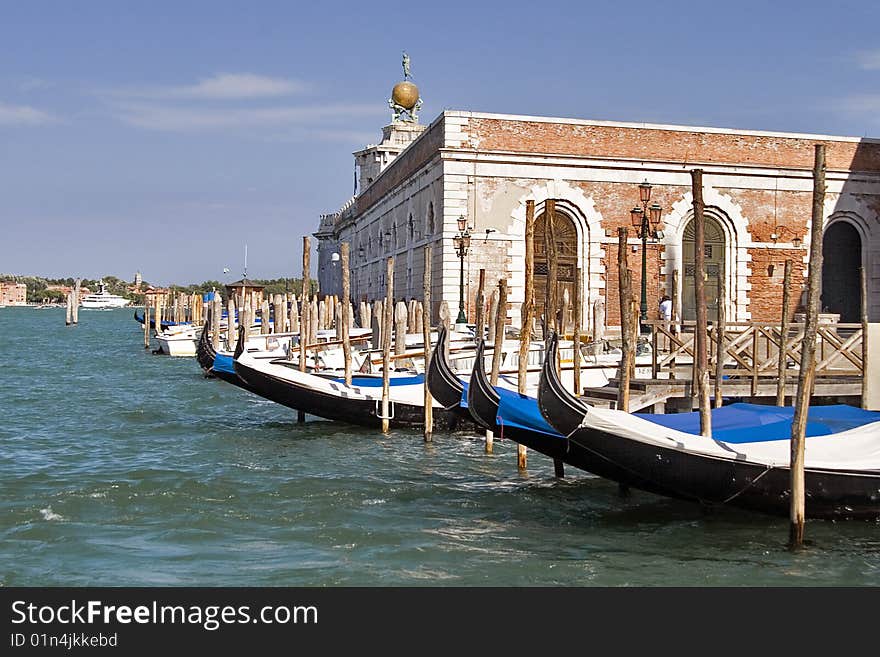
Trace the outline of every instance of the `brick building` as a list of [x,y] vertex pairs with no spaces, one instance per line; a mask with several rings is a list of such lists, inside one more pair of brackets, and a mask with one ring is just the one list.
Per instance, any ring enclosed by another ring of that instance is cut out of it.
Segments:
[[[322,216],[318,233],[319,282],[322,293],[339,294],[341,285],[337,254],[340,241],[351,243],[352,295],[357,300],[384,297],[385,258],[395,255],[395,297],[421,298],[424,244],[433,245],[434,322],[440,299],[447,301],[454,317],[458,309],[460,263],[453,244],[459,217],[465,217],[473,239],[465,262],[467,315],[472,321],[478,271],[486,268],[488,288],[504,275],[509,283],[509,319],[517,325],[524,292],[524,227],[527,200],[536,204],[536,303],[540,313],[548,273],[542,247],[543,213],[547,199],[556,199],[559,290],[571,287],[579,268],[584,292],[583,325],[589,327],[598,301],[602,299],[610,328],[618,325],[617,227],[630,225],[630,209],[639,204],[639,184],[647,181],[652,187],[651,200],[662,207],[663,234],[647,243],[647,288],[649,317],[656,317],[659,297],[666,293],[679,298],[679,317],[694,317],[692,277],[693,249],[691,169],[703,168],[710,317],[721,302],[730,321],[775,321],[780,313],[784,260],[793,259],[795,279],[802,283],[808,254],[814,143],[827,145],[827,191],[824,209],[823,311],[841,314],[840,321],[860,321],[862,267],[866,268],[869,321],[880,321],[880,140],[843,137],[445,111],[428,126],[396,120],[384,129],[382,142],[354,153],[358,174],[357,192],[339,212]],[[636,295],[640,289],[642,240],[630,238],[628,255]],[[726,295],[718,299],[722,278]]]
[[25,283],[4,282],[0,282],[0,305],[26,305],[27,301],[27,287]]

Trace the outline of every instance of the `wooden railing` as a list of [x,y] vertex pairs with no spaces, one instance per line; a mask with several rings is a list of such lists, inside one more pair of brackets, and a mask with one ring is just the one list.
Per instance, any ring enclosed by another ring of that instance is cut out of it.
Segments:
[[[751,379],[753,391],[757,388],[760,379],[777,378],[780,350],[784,349],[786,359],[785,374],[796,378],[800,363],[804,324],[790,324],[788,334],[783,336],[779,324],[756,322],[728,322],[721,338],[723,345],[723,375],[728,378]],[[816,378],[843,378],[862,377],[864,370],[864,337],[862,324],[821,323],[817,330]],[[649,320],[644,323],[651,327],[652,361],[652,378],[682,377],[682,367],[693,364],[695,321],[674,322]],[[708,348],[710,359],[710,370],[715,371],[718,331],[710,326]]]

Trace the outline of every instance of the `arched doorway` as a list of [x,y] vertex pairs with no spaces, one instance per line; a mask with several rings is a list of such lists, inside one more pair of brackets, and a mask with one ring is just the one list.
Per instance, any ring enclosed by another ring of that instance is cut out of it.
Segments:
[[[578,262],[578,236],[574,221],[557,207],[553,227],[554,228],[557,272],[556,281],[556,296],[558,307],[562,307],[563,294],[566,290],[573,305],[574,299],[574,285]],[[535,219],[534,244],[534,315],[539,318],[543,316],[549,288],[549,265],[546,248],[547,214],[543,213]],[[563,324],[570,319],[565,317]]]
[[823,250],[822,287],[821,302],[822,312],[839,314],[841,323],[860,323],[862,301],[861,294],[862,242],[858,231],[849,221],[836,221],[828,226],[823,236]]
[[[721,224],[715,219],[707,215],[703,217],[705,225],[704,232],[705,264],[706,271],[705,294],[707,305],[707,317],[709,321],[716,321],[718,316],[720,281],[724,273],[725,245],[725,237]],[[695,227],[693,219],[691,219],[685,229],[683,236],[683,278],[681,282],[682,292],[682,320],[696,320],[694,277],[694,251]]]

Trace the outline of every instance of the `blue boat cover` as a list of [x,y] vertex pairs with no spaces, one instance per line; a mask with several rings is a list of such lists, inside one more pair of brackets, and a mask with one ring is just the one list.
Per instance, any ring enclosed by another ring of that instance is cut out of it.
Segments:
[[233,362],[233,357],[229,355],[216,354],[212,368],[212,370],[235,374]]
[[539,410],[537,399],[502,388],[496,386],[495,390],[499,393],[500,399],[496,421],[502,427],[512,427],[540,433],[553,437],[562,438],[564,437],[550,426],[544,419]]
[[[419,385],[424,383],[424,375],[419,374],[411,376],[389,377],[389,386]],[[354,376],[352,379],[352,386],[368,388],[375,387],[382,387],[382,377],[360,377]],[[344,383],[344,377],[336,377],[330,380],[335,382]]]
[[[743,443],[790,439],[794,411],[793,407],[781,407],[743,403],[737,403],[712,410],[712,439],[729,443]],[[880,412],[868,411],[847,405],[812,406],[809,411],[806,432],[807,437],[833,434],[880,421]],[[496,421],[502,426],[508,426],[562,438],[544,419],[539,410],[536,399],[502,388],[496,387],[500,400]],[[695,435],[700,433],[699,411],[688,413],[664,414],[637,413],[635,416],[664,427]]]
[[462,381],[463,387],[460,403],[460,408],[468,408],[469,405],[467,396],[468,394],[468,381]]
[[[716,440],[731,443],[740,443],[790,439],[794,408],[744,403],[737,403],[712,410],[712,437]],[[825,406],[813,406],[809,409],[806,433],[807,437],[833,434],[875,422],[880,421],[880,412],[868,411],[847,405],[829,405]],[[700,431],[699,412],[668,414],[636,414],[636,416],[656,424],[690,434],[699,435]]]

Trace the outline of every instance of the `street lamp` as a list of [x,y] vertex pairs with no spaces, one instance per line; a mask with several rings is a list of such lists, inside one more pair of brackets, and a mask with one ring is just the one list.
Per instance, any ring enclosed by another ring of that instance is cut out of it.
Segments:
[[467,225],[467,219],[461,215],[457,221],[459,234],[453,238],[456,253],[460,259],[460,284],[459,307],[459,313],[455,324],[467,324],[464,303],[464,259],[468,252],[471,235]]
[[660,222],[662,207],[656,202],[650,205],[652,185],[645,180],[639,187],[641,207],[637,206],[630,211],[632,225],[637,228],[637,235],[642,239],[641,286],[640,313],[640,334],[647,333],[646,323],[647,319],[647,295],[646,288],[647,266],[646,250],[648,237],[657,238],[662,235]]

